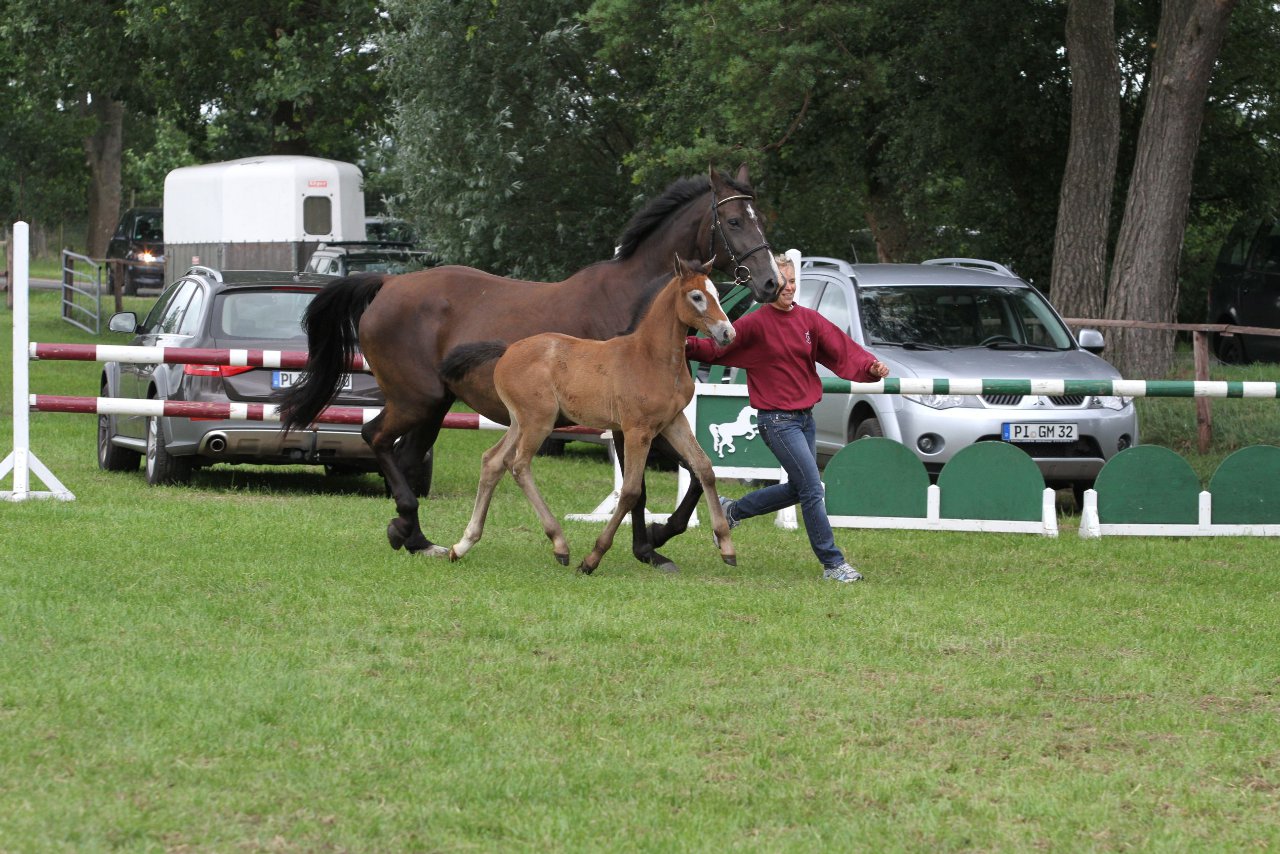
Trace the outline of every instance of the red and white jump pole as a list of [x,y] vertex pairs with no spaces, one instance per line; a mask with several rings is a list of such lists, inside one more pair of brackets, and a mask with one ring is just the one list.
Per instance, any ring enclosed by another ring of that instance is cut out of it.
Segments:
[[[14,223],[12,260],[13,320],[13,412],[14,450],[0,464],[0,482],[12,471],[13,477],[13,490],[0,492],[0,499],[18,503],[33,498],[56,498],[62,500],[74,500],[74,496],[51,472],[30,449],[29,414],[28,404],[29,376],[28,350],[29,330],[29,224],[21,221]],[[46,487],[46,491],[32,491],[29,486],[32,471]]]

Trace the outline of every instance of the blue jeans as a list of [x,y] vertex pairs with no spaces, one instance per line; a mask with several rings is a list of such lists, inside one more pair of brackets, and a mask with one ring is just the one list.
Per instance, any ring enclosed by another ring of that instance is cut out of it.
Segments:
[[786,473],[788,480],[752,491],[737,501],[732,514],[738,520],[773,513],[799,503],[811,547],[824,568],[837,567],[845,562],[845,557],[836,545],[825,507],[825,498],[816,456],[816,424],[811,410],[797,411],[765,410],[757,412],[757,422],[761,436]]

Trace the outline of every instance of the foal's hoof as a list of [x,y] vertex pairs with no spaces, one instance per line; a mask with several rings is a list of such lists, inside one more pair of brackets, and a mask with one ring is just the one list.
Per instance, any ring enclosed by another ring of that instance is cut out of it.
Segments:
[[568,553],[554,553],[554,557],[559,564],[563,566],[568,566],[569,564],[570,557]]
[[410,553],[415,556],[419,557],[442,558],[450,557],[451,550],[435,544],[429,544],[427,547],[415,549],[411,548]]
[[722,559],[725,564],[736,567],[737,565],[737,560],[736,555],[727,555],[729,556],[722,555]]
[[578,574],[587,575],[591,575],[595,571],[595,567],[588,566],[584,561],[576,570]]
[[451,547],[448,552],[448,558],[450,562],[457,562],[462,557],[456,552],[455,548]]

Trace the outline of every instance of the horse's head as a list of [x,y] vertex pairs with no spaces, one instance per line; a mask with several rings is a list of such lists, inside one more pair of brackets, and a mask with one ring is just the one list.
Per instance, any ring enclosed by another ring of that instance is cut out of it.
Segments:
[[714,264],[714,258],[705,265],[697,262],[686,262],[677,255],[675,261],[674,278],[671,284],[679,290],[675,300],[677,316],[687,327],[707,333],[717,345],[724,346],[732,342],[736,334],[732,324],[721,306],[716,289],[707,274]]
[[781,275],[763,231],[763,225],[754,207],[754,194],[750,188],[747,165],[743,163],[732,183],[712,168],[710,174],[711,199],[709,220],[707,224],[709,253],[722,259],[717,268],[733,275],[736,284],[745,284],[749,286],[755,299],[762,303],[773,302],[780,288]]

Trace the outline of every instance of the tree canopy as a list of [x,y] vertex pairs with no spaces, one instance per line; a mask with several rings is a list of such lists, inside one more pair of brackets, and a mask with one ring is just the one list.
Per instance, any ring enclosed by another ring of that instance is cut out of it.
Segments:
[[[1213,0],[936,0],[873,0],[863,3],[690,0],[311,0],[113,0],[100,4],[1,2],[6,149],[0,156],[0,202],[11,214],[83,222],[87,203],[110,170],[80,167],[105,122],[96,109],[121,104],[121,200],[155,193],[172,166],[265,152],[300,152],[359,162],[367,174],[371,208],[385,200],[410,218],[442,257],[508,274],[551,279],[607,255],[630,214],[675,177],[749,163],[774,244],[837,257],[908,261],[936,255],[975,255],[1003,262],[1046,289],[1068,221],[1063,214],[1077,178],[1067,180],[1075,95],[1082,86],[1114,112],[1115,171],[1091,190],[1095,268],[1109,268],[1120,236],[1166,12]],[[1280,11],[1262,0],[1241,0],[1231,12],[1202,103],[1181,238],[1170,247],[1183,317],[1198,320],[1208,260],[1233,220],[1274,210],[1280,194],[1275,93],[1280,90]],[[1093,77],[1072,64],[1070,13],[1112,19],[1103,53],[1113,72]],[[1096,160],[1097,143],[1084,143],[1077,162]],[[1051,282],[1069,305],[1074,284]],[[1133,288],[1125,276],[1101,288]]]

